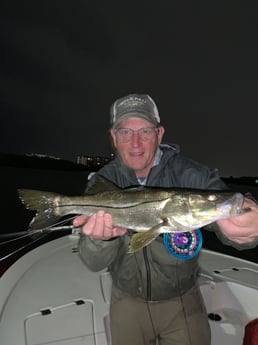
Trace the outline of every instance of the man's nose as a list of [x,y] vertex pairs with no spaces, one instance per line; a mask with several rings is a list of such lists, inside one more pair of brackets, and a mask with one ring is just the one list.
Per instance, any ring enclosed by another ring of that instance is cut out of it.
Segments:
[[132,135],[132,144],[135,145],[139,145],[140,141],[141,141],[140,138],[139,133],[136,131],[134,131]]

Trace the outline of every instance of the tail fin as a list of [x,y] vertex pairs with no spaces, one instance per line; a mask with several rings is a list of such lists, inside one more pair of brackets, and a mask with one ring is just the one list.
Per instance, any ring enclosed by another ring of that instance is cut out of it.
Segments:
[[60,217],[60,215],[55,215],[55,199],[59,194],[48,192],[35,190],[25,189],[18,189],[19,197],[27,209],[36,211],[36,215],[32,220],[29,225],[29,229],[32,230],[43,229],[55,224]]

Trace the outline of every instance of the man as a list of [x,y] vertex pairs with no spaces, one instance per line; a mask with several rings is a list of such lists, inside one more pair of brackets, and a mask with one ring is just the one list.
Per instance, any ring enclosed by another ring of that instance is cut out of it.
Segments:
[[[128,245],[130,241],[130,232],[113,224],[111,215],[100,211],[90,217],[80,216],[74,220],[74,225],[82,227],[82,234],[79,244],[80,255],[87,266],[95,272],[108,267],[113,280],[110,314],[112,345],[133,345],[156,344],[157,338],[160,345],[210,345],[210,329],[202,297],[196,280],[198,269],[198,255],[188,260],[180,260],[170,255],[163,245],[163,241],[161,236],[141,250],[132,254],[128,254]],[[110,133],[113,145],[118,157],[100,169],[97,173],[122,188],[139,184],[148,186],[198,188],[207,189],[226,189],[225,183],[217,176],[216,171],[180,155],[177,146],[161,144],[165,129],[160,123],[159,113],[156,105],[149,95],[130,94],[116,101],[111,108],[111,126]],[[252,214],[257,212],[257,205],[251,200],[245,200],[245,206],[253,210],[248,216],[245,215],[217,222],[220,227],[220,233],[229,241],[233,241],[238,244],[254,242],[255,237],[252,225]],[[89,182],[88,189],[94,183],[96,175]]]

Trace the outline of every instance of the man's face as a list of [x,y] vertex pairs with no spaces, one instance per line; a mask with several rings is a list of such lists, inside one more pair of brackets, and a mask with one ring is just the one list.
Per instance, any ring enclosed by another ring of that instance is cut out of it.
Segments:
[[[154,158],[157,148],[161,141],[164,134],[164,129],[162,126],[156,129],[154,127],[151,123],[143,119],[136,117],[130,117],[120,122],[115,129],[113,127],[110,132],[113,142],[113,144],[123,164],[135,171],[138,177],[146,177],[152,167]],[[129,129],[129,131],[123,129]]]

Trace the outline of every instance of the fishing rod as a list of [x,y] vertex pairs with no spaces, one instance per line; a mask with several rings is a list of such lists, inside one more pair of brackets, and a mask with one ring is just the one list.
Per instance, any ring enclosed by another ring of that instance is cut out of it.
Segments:
[[[22,231],[7,233],[0,234],[0,241],[1,239],[17,237],[17,236],[19,237],[14,239],[16,240],[25,236],[30,236],[36,233],[42,233],[46,231],[51,232],[51,231],[66,230],[73,230],[75,227],[72,225],[69,225],[65,226],[51,227],[39,229],[30,231],[31,230]],[[9,241],[1,242],[0,245],[2,245],[15,240],[11,240]]]
[[[5,245],[16,243],[21,240],[26,238],[27,237],[31,237],[32,240],[28,243],[19,247],[18,249],[14,250],[0,258],[0,262],[1,262],[15,254],[32,245],[45,237],[49,234],[53,232],[60,231],[71,231],[71,233],[77,234],[80,230],[81,229],[72,225],[68,225],[54,226],[65,223],[69,220],[73,219],[74,217],[69,218],[71,219],[66,219],[61,221],[57,223],[53,226],[34,230],[21,231],[17,232],[0,234],[0,241],[1,239],[12,238],[9,240],[7,240],[0,243],[0,247],[7,246]],[[34,238],[34,235],[36,235],[38,234],[40,235],[36,237],[38,238]]]

